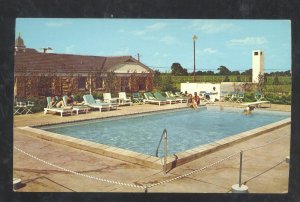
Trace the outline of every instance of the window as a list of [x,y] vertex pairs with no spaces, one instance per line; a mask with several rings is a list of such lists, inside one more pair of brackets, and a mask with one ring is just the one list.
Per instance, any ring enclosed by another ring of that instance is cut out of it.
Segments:
[[101,89],[104,87],[103,83],[104,85],[103,79],[100,77],[96,77],[96,89]]
[[258,52],[254,52],[254,55],[258,55]]
[[85,91],[86,87],[86,77],[79,77],[78,80],[78,89],[83,90],[84,89]]
[[129,90],[129,77],[122,77],[121,80],[121,92],[128,92]]

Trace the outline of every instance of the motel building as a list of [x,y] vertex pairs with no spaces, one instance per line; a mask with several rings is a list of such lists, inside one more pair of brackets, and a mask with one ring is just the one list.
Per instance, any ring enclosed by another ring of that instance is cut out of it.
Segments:
[[[216,98],[220,101],[222,94],[222,92],[233,92],[237,91],[238,88],[245,83],[251,83],[251,82],[231,82],[211,83],[207,82],[203,83],[192,83],[186,82],[188,83],[181,83],[181,92],[185,92],[186,91],[191,94],[195,92],[199,93],[200,91],[213,92],[213,87],[215,87],[215,92],[217,92]],[[264,73],[264,52],[260,50],[253,50],[252,53],[252,80],[252,84],[257,84],[259,81],[259,75],[263,75]]]
[[69,92],[86,94],[90,93],[112,92],[110,93],[125,92],[129,93],[134,92],[152,91],[153,86],[153,79],[154,71],[131,56],[118,56],[114,57],[94,56],[66,54],[48,53],[46,48],[43,53],[31,48],[26,48],[24,41],[19,34],[15,42],[14,90],[14,94],[16,98],[40,97],[49,96],[52,94],[60,96],[65,95]]

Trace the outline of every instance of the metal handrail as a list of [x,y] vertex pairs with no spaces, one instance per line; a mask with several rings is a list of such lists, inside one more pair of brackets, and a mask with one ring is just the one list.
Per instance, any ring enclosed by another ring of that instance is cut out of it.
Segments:
[[166,170],[167,158],[167,131],[168,130],[164,129],[162,134],[161,137],[161,138],[157,147],[156,152],[156,157],[158,157],[158,151],[163,138],[164,136],[164,164],[163,166],[164,170],[164,174],[166,174]]

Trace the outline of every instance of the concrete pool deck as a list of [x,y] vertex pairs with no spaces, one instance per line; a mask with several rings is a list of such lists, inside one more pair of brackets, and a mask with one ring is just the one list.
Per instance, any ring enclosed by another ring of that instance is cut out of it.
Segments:
[[[184,104],[165,105],[161,106],[146,104],[120,107],[119,110],[104,112],[95,111],[85,114],[61,117],[57,115],[38,113],[27,115],[14,116],[14,146],[38,158],[46,161],[51,164],[46,164],[23,153],[18,150],[14,149],[13,162],[13,176],[21,179],[22,183],[17,191],[22,192],[30,191],[37,192],[144,192],[143,186],[149,186],[148,192],[165,192],[224,193],[229,192],[232,185],[238,183],[239,161],[239,155],[234,156],[212,166],[212,164],[240,151],[259,146],[258,148],[246,151],[244,153],[242,182],[246,182],[250,193],[279,193],[286,192],[288,188],[288,177],[289,167],[285,160],[290,150],[290,124],[266,133],[207,154],[200,158],[173,169],[165,175],[162,171],[89,152],[74,148],[61,144],[34,137],[31,132],[20,129],[19,127],[49,124],[123,115],[128,114],[171,109],[184,107]],[[290,111],[290,106],[272,104],[271,110]],[[241,104],[223,103],[216,103],[216,105],[241,107]],[[51,166],[52,164],[77,172],[76,174]],[[177,177],[185,174],[190,174],[185,177]],[[114,182],[102,182],[109,179]],[[93,176],[97,179],[90,179],[89,176]],[[164,180],[172,180],[167,182]]]

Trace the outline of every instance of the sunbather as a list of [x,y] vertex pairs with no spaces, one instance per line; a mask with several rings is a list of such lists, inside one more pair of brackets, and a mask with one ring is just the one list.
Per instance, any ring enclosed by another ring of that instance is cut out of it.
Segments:
[[58,101],[58,97],[53,95],[51,96],[50,107],[58,107],[56,108],[64,107],[64,104],[63,100]]
[[76,101],[74,99],[71,92],[70,92],[67,94],[66,103],[67,101],[67,105],[71,105],[72,106],[77,105],[81,105],[84,103],[79,103]]
[[194,100],[194,96],[193,98],[192,94],[189,94],[188,102],[187,103],[188,107],[194,108],[194,109],[198,108],[197,102],[195,98]]

